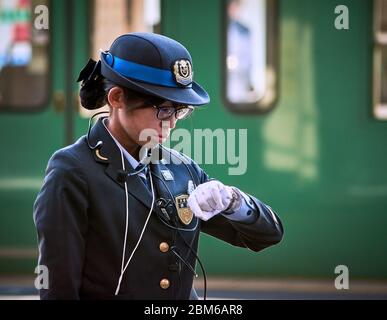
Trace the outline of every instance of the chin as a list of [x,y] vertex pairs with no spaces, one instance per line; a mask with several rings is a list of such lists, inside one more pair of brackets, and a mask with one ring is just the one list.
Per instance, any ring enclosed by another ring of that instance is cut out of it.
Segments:
[[167,139],[167,137],[158,137],[158,142],[161,143],[165,142]]

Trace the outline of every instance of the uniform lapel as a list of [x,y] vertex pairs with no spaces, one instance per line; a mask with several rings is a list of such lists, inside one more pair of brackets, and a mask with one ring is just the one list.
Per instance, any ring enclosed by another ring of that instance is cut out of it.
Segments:
[[[120,150],[101,121],[104,119],[99,119],[97,123],[93,127],[90,133],[90,141],[91,145],[95,145],[98,141],[102,141],[102,147],[93,151],[93,155],[96,161],[107,165],[105,171],[110,178],[123,188],[126,186],[121,178],[120,180],[120,171],[122,171],[122,162]],[[138,175],[127,177],[128,192],[140,201],[146,207],[150,208],[152,201],[152,194]],[[134,169],[124,157],[124,160],[126,171],[132,172]]]

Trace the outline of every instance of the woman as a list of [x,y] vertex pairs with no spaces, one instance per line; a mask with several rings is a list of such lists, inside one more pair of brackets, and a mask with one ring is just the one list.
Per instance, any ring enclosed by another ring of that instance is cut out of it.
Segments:
[[[38,235],[40,255],[39,263],[49,269],[49,288],[40,290],[41,299],[196,299],[193,284],[200,230],[234,245],[259,251],[280,241],[283,233],[281,221],[267,205],[235,188],[210,179],[197,164],[184,155],[160,145],[179,121],[189,116],[196,106],[209,103],[209,95],[192,78],[192,59],[187,50],[179,43],[166,37],[150,33],[132,33],[119,36],[108,51],[101,53],[100,62],[90,61],[82,71],[78,80],[82,80],[80,95],[82,105],[88,109],[96,109],[108,103],[110,109],[109,116],[98,120],[89,133],[74,144],[56,152],[49,161],[43,186],[34,204],[34,218]],[[141,136],[145,129],[150,133],[145,139]]]

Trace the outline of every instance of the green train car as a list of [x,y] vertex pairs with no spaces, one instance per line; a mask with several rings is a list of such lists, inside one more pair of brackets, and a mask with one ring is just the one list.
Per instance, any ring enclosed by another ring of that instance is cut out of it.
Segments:
[[[336,265],[347,265],[351,279],[387,279],[387,1],[346,0],[339,2],[331,0],[251,0],[229,1],[214,0],[106,1],[42,0],[0,1],[0,169],[0,274],[33,273],[37,262],[37,242],[32,216],[32,206],[42,183],[47,162],[54,151],[73,142],[86,132],[89,115],[78,105],[76,75],[90,56],[97,56],[99,48],[106,49],[118,33],[144,30],[162,33],[183,43],[193,55],[195,80],[204,85],[211,96],[211,103],[177,126],[193,133],[195,129],[221,130],[234,133],[240,147],[246,137],[247,148],[227,157],[226,161],[203,162],[202,166],[210,175],[255,195],[272,206],[282,219],[285,229],[284,239],[279,245],[257,254],[231,246],[202,234],[199,253],[208,274],[230,276],[334,279]],[[234,71],[241,69],[245,62],[247,73],[242,77],[249,82],[244,88]],[[223,146],[214,143],[212,151],[218,151]],[[234,168],[239,174],[230,174],[230,168]],[[193,157],[203,150],[191,152]]]

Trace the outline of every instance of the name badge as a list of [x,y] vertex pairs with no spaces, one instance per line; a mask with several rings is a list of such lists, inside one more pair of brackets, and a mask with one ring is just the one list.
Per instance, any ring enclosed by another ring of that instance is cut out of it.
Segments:
[[161,170],[161,173],[164,179],[164,180],[169,181],[175,180],[174,179],[172,173],[168,170]]

